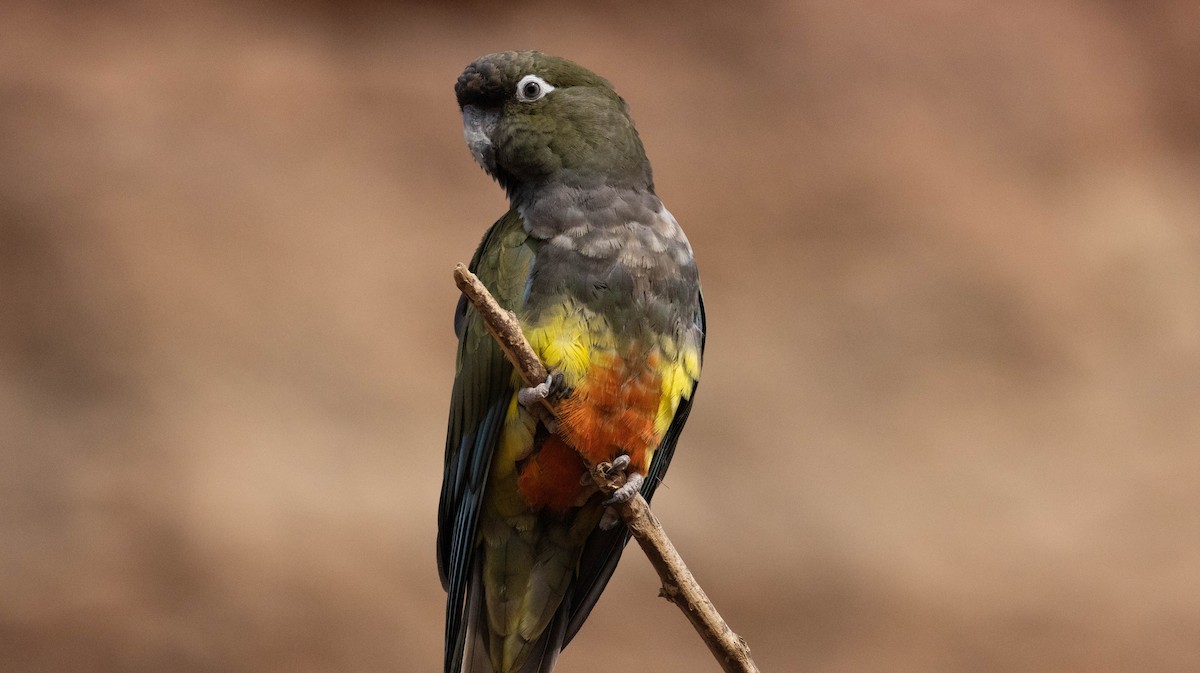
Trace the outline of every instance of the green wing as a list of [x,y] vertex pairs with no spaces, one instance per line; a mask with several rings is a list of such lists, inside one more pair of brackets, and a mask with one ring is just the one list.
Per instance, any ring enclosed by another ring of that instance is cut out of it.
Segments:
[[[447,591],[445,671],[459,671],[468,633],[468,593],[475,564],[476,538],[480,509],[493,453],[513,392],[512,367],[486,330],[479,316],[464,299],[460,300],[455,316],[455,331],[459,339],[456,376],[453,387],[446,445],[443,482],[439,507],[437,555],[442,584]],[[511,210],[490,228],[473,257],[470,268],[504,307],[516,308],[522,300],[533,256],[519,215]]]

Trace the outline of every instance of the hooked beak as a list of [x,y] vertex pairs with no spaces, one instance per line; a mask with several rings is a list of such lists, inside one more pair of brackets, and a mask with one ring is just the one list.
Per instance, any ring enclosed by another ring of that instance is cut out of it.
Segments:
[[473,105],[464,105],[462,110],[465,140],[475,160],[490,174],[494,175],[496,154],[492,138],[498,124],[500,113],[498,109],[485,110]]

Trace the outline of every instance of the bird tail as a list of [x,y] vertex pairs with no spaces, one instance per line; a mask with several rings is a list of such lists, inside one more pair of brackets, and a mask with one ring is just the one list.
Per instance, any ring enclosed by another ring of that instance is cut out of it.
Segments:
[[570,610],[570,590],[548,626],[530,650],[528,657],[517,668],[510,671],[499,671],[493,667],[488,646],[490,639],[482,578],[477,568],[468,591],[467,609],[466,640],[461,667],[461,673],[551,673],[564,643]]
[[477,563],[468,591],[467,606],[466,640],[460,669],[462,673],[494,673],[487,650],[487,626],[486,606],[484,602],[484,589],[479,567]]
[[516,673],[551,673],[564,644],[564,640],[570,611],[570,590],[558,609],[554,617],[532,649],[528,658]]

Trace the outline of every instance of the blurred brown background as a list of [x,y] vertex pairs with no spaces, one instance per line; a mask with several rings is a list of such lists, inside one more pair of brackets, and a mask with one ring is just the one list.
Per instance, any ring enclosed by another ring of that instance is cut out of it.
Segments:
[[[465,150],[451,84],[468,61],[493,50],[534,47],[571,57],[609,77],[631,104],[655,168],[660,194],[689,232],[703,271],[711,328],[704,386],[656,510],[704,585],[766,671],[1200,671],[1200,4],[1034,1],[1011,3],[728,3],[706,7],[613,2],[573,9],[558,3],[3,3],[0,16],[0,671],[399,672],[440,670],[443,601],[432,549],[453,352],[451,266],[466,259],[505,201]],[[563,657],[560,670],[718,671],[676,608],[655,597],[656,579],[640,552],[631,549],[589,624]]]

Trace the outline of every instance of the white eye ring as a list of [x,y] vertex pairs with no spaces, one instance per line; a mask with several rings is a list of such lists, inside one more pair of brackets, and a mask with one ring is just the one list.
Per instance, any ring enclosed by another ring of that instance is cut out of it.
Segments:
[[540,99],[550,92],[556,89],[539,76],[530,74],[524,77],[517,83],[516,90],[516,96],[519,101],[524,102],[532,102]]

